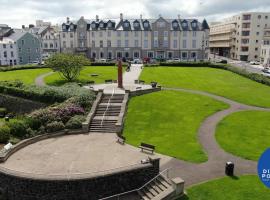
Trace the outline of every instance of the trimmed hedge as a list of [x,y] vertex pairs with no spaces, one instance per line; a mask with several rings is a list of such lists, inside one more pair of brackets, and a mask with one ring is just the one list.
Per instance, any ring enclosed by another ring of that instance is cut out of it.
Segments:
[[117,64],[114,62],[91,62],[91,65],[89,66],[114,66]]
[[44,65],[17,65],[13,66],[8,66],[0,67],[0,72],[10,71],[19,70],[31,69],[35,69],[48,68]]
[[162,62],[161,61],[160,66],[169,66],[182,67],[180,66],[187,67],[206,67],[211,65],[211,63],[209,62],[172,62],[168,63],[166,62]]
[[5,126],[1,126],[0,129],[0,143],[7,143],[10,138],[10,128],[8,126],[4,125]]

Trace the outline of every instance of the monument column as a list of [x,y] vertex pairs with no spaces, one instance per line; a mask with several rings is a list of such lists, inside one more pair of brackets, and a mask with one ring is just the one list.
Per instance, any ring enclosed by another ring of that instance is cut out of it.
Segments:
[[122,66],[122,62],[119,58],[118,65],[118,88],[123,88],[123,79]]

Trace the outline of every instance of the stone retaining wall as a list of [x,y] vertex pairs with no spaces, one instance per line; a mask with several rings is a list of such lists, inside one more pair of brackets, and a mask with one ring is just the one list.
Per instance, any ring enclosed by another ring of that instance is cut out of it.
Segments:
[[33,175],[27,178],[27,175],[16,172],[9,172],[0,167],[0,193],[2,190],[2,198],[10,200],[81,200],[95,200],[116,194],[139,188],[144,184],[149,181],[159,173],[159,159],[155,159],[147,164],[140,164],[136,166],[132,166],[128,169],[99,176],[93,177],[87,177],[87,173],[84,178],[81,176],[77,178],[62,177],[60,180],[57,176],[55,179],[51,177],[41,179]]
[[9,113],[10,112],[13,112],[19,114],[29,113],[33,111],[34,110],[42,108],[49,106],[48,105],[38,102],[25,99],[19,97],[15,97],[8,95],[4,94],[0,94],[0,107],[3,107],[7,109]]

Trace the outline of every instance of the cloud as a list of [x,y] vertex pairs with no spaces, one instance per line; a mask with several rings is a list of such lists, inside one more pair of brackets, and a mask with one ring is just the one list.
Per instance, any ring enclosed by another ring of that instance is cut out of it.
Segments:
[[124,0],[67,0],[23,0],[1,0],[0,23],[8,24],[13,27],[21,27],[22,23],[26,25],[35,23],[35,20],[41,19],[55,23],[62,23],[68,15],[73,20],[79,19],[82,15],[86,18],[93,19],[97,14],[102,18],[118,18],[120,13],[124,13],[124,16],[131,18],[138,18],[142,13],[145,18],[156,18],[160,14],[165,17],[172,18],[176,18],[178,14],[182,17],[195,17],[201,19],[205,18],[209,21],[214,21],[244,11],[261,11],[270,12],[269,0],[228,0],[224,1],[212,0],[137,0],[130,1]]

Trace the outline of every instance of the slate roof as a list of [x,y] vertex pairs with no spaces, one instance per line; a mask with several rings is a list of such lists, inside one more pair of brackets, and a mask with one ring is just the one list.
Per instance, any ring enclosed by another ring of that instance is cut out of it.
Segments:
[[[107,29],[120,30],[126,31],[141,30],[151,30],[152,28],[152,23],[156,22],[159,19],[125,19],[119,20],[121,19],[98,20],[94,19],[94,20],[83,19],[87,24],[87,30],[103,30]],[[205,19],[202,24],[196,19],[163,19],[166,21],[171,24],[170,30],[176,30],[197,31],[202,30],[209,29],[209,27]],[[70,26],[72,23],[74,26],[74,31],[79,20],[77,21],[71,21],[68,23],[63,23],[62,26],[63,27],[67,28],[63,31],[71,31]],[[112,28],[108,28],[108,23],[112,23]],[[148,27],[144,26],[144,23],[148,23],[146,22],[150,23]],[[136,23],[139,23],[139,26],[135,26]],[[196,23],[196,26],[192,26],[193,23]],[[174,23],[177,23],[177,26],[174,26]],[[100,27],[100,24],[103,24],[103,27]],[[125,24],[129,24],[126,27]]]

